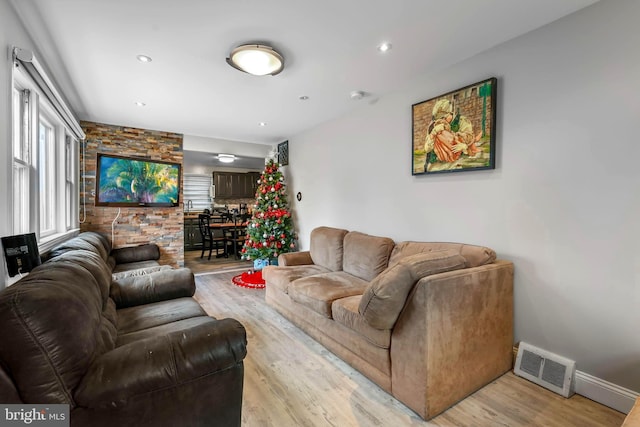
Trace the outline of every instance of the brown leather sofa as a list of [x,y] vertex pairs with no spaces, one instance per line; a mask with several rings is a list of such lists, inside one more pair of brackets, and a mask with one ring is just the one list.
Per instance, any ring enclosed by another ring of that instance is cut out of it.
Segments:
[[312,337],[425,419],[430,419],[509,370],[512,364],[513,330],[513,264],[496,258],[495,252],[489,248],[458,243],[396,242],[388,238],[328,227],[320,227],[312,230],[309,251],[281,254],[277,266],[266,266],[262,273],[266,284],[266,302]]
[[[240,426],[243,380],[243,360],[246,354],[246,333],[242,325],[234,319],[216,319],[207,315],[192,297],[195,290],[194,277],[188,269],[155,270],[156,265],[146,265],[146,274],[133,267],[146,263],[144,252],[155,250],[148,247],[113,254],[107,239],[96,233],[84,233],[50,252],[49,259],[15,284],[0,293],[0,403],[69,404],[71,426]],[[121,271],[136,272],[114,281],[113,272],[118,264]]]

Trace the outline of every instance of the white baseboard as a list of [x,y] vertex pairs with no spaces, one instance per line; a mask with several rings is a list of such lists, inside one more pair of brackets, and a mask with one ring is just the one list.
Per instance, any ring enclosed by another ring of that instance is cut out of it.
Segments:
[[580,371],[576,371],[575,376],[575,392],[585,397],[626,414],[630,411],[634,404],[636,399],[639,395],[638,393]]

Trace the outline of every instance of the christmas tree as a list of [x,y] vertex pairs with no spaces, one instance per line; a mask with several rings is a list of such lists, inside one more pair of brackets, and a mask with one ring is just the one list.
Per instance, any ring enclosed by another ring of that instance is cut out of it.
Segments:
[[289,211],[284,177],[279,169],[279,164],[270,158],[267,163],[258,183],[256,194],[256,202],[253,208],[252,216],[247,227],[247,239],[242,250],[242,259],[255,260],[266,260],[277,258],[279,254],[292,251],[295,247],[295,235],[290,211]]

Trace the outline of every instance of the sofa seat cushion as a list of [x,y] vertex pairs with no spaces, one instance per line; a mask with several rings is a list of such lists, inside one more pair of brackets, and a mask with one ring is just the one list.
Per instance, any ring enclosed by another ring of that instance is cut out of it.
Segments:
[[491,249],[486,247],[459,243],[437,242],[424,242],[404,241],[396,244],[391,254],[389,261],[389,267],[392,267],[405,257],[421,253],[448,250],[453,250],[465,258],[467,268],[475,267],[491,263],[496,260],[496,253]]
[[125,334],[150,328],[198,316],[206,316],[205,312],[202,308],[193,298],[187,297],[169,300],[121,309],[117,311],[118,335]]
[[331,306],[335,300],[355,295],[361,295],[369,284],[368,282],[344,272],[339,271],[321,274],[298,279],[290,283],[289,288],[289,295],[292,300],[328,318],[332,318]]
[[290,283],[298,279],[314,275],[331,272],[330,270],[319,265],[299,265],[297,266],[267,266],[262,271],[263,279],[270,284],[268,285],[278,288],[281,292],[288,293],[288,288]]
[[140,261],[122,264],[116,264],[113,270],[113,274],[118,273],[129,271],[145,269],[153,269],[158,267],[161,265],[157,261],[153,260],[149,260],[145,261]]
[[129,270],[119,271],[115,273],[112,273],[112,280],[116,281],[119,280],[131,277],[135,277],[142,276],[161,271],[170,270],[173,268],[168,265],[156,265],[147,267]]
[[465,268],[466,263],[464,257],[458,254],[456,250],[447,250],[421,253],[404,258],[374,279],[364,293],[358,310],[368,324],[375,328],[383,330],[392,329],[396,322],[414,285],[423,277],[439,273]]
[[379,274],[387,268],[390,255],[394,247],[394,242],[391,238],[373,236],[358,232],[352,231],[347,234],[344,238],[344,246],[343,271],[367,281],[371,281]]
[[364,337],[370,343],[378,347],[386,349],[390,348],[391,338],[391,330],[382,330],[374,328],[368,324],[363,316],[358,312],[358,308],[363,295],[355,295],[353,296],[339,299],[334,301],[332,305],[332,311],[333,319],[338,323],[356,332]]
[[186,330],[198,325],[210,322],[213,317],[207,316],[197,316],[177,321],[137,331],[119,335],[116,342],[116,347],[128,344],[135,341],[162,335],[168,334],[172,332]]

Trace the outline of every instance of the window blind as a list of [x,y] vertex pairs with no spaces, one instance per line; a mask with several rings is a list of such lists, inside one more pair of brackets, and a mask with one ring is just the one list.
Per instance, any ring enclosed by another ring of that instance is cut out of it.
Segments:
[[28,74],[40,89],[68,127],[78,139],[85,139],[85,135],[79,123],[65,101],[56,88],[32,52],[28,50],[14,47],[12,51],[14,62],[25,69]]
[[[184,183],[183,194],[185,211],[188,209],[192,211],[201,211],[206,208],[211,210],[211,199],[209,191],[212,184],[212,179],[210,175],[192,174],[184,174]],[[188,208],[186,207],[190,200],[193,206]]]

